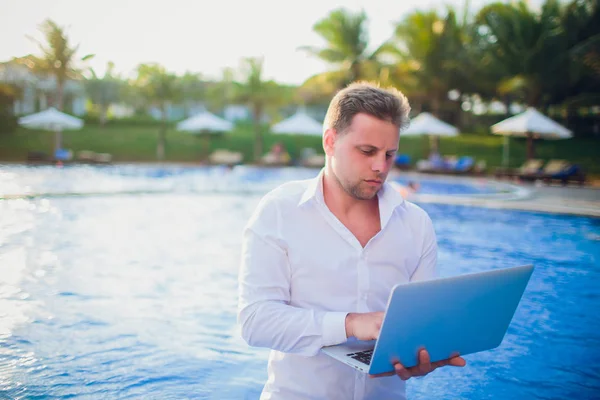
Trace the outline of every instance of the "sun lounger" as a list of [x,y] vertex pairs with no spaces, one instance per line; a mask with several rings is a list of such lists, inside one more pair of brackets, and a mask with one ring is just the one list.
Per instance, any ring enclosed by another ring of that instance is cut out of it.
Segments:
[[460,157],[453,155],[451,156],[447,156],[443,158],[438,156],[431,157],[427,160],[419,160],[417,163],[417,168],[418,172],[441,174],[457,175],[476,174],[482,173],[485,168],[485,163],[476,163],[474,158],[470,156],[464,156]]
[[93,163],[94,161],[95,153],[91,151],[86,150],[82,150],[77,153],[77,159],[79,162],[86,163]]
[[234,152],[224,149],[218,149],[211,153],[209,157],[209,162],[212,164],[233,166],[241,163],[243,159],[242,153],[238,152]]
[[514,169],[500,168],[496,169],[495,174],[496,178],[500,178],[505,177],[510,178],[528,176],[532,176],[539,173],[544,163],[543,160],[537,159],[532,159],[525,162],[520,168]]
[[320,168],[324,166],[325,164],[325,155],[323,154],[316,154],[311,156],[304,159],[302,163],[303,166],[311,168]]
[[96,163],[103,164],[107,164],[111,162],[112,160],[112,155],[108,153],[96,153],[94,157],[94,162]]
[[554,181],[558,181],[564,185],[571,183],[576,183],[580,185],[584,185],[586,180],[586,175],[580,166],[572,164],[568,164],[563,167],[563,169],[552,174],[545,176],[543,179],[550,182]]
[[409,155],[405,154],[398,154],[395,159],[394,163],[397,168],[404,170],[410,169],[410,163],[411,159]]
[[583,184],[585,183],[585,175],[579,166],[572,164],[565,160],[557,159],[549,161],[545,166],[545,167],[536,173],[520,175],[520,178],[526,180],[542,180],[547,183],[551,183],[555,181],[565,184],[572,182]]

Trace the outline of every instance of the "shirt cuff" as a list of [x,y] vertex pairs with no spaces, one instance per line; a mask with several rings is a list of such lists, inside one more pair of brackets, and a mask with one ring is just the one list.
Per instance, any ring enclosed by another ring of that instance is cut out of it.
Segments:
[[345,321],[348,314],[347,312],[327,312],[324,316],[322,324],[322,336],[323,346],[328,346],[335,345],[346,342],[347,338],[346,334]]

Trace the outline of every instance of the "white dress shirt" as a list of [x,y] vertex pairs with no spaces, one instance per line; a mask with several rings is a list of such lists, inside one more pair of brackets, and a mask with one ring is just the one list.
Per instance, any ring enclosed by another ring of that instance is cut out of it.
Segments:
[[381,229],[363,248],[357,239],[331,212],[323,200],[322,172],[314,179],[286,183],[267,194],[260,202],[244,231],[241,267],[239,278],[239,322],[244,339],[250,346],[271,348],[268,366],[268,379],[260,399],[302,400],[311,399],[335,400],[340,399],[405,399],[405,384],[398,376],[373,378],[325,355],[319,350],[324,346],[346,342],[345,319],[349,312],[361,313],[385,310],[389,294],[394,284],[433,278],[436,274],[437,244],[432,222],[424,210],[405,200],[386,182],[378,195]]

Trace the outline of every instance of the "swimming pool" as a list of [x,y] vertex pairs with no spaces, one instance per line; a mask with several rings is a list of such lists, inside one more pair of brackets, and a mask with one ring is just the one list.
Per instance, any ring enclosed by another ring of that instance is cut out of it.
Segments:
[[[24,166],[0,166],[0,195],[49,195],[141,193],[227,193],[262,194],[282,183],[294,179],[305,179],[312,178],[318,173],[317,169],[291,167],[287,168],[270,168],[250,166],[237,166],[232,169],[222,166],[200,166],[196,167],[174,166],[163,166],[115,165],[98,167],[81,165],[61,167],[45,166],[34,167]],[[484,179],[466,183],[460,180],[450,182],[436,178],[422,177],[418,179],[421,193],[459,195],[490,194],[506,189],[508,185],[489,182]],[[406,184],[412,179],[396,174],[389,179]]]
[[[0,201],[0,398],[33,399],[50,398],[257,399],[266,376],[267,350],[248,348],[239,337],[235,322],[237,275],[242,227],[260,198],[258,191],[195,191],[197,172],[182,172],[176,175],[181,190],[162,190],[164,176],[139,178],[146,185],[140,193],[103,196],[62,196]],[[408,386],[409,399],[439,399],[594,398],[600,389],[600,293],[599,284],[600,219],[442,205],[422,204],[433,218],[440,246],[439,269],[444,276],[531,263],[537,268],[503,343],[498,349],[467,357],[467,368],[438,370],[427,378],[411,380]],[[280,178],[255,182],[265,188],[275,181],[294,175],[289,171],[272,171]],[[106,177],[104,183],[114,189],[123,183],[122,173]],[[63,171],[48,169],[39,184],[53,180]],[[145,168],[130,168],[134,176],[151,174]],[[14,186],[36,186],[30,182],[13,182]]]

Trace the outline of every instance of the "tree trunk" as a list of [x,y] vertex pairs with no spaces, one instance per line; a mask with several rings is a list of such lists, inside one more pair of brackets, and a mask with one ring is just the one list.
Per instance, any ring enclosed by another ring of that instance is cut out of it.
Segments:
[[[434,93],[431,104],[432,109],[432,113],[436,118],[440,118],[440,114],[441,102],[438,95]],[[430,136],[430,154],[439,154],[439,144],[440,140],[439,136]]]
[[162,111],[162,122],[161,126],[159,130],[157,145],[157,159],[160,161],[164,160],[165,156],[165,141],[166,143],[165,136],[166,138],[167,120],[166,107],[163,106],[161,109]]
[[260,162],[263,152],[263,145],[264,145],[263,141],[264,139],[262,133],[261,128],[262,106],[254,109],[254,122],[255,138],[254,155],[254,159],[256,163]]
[[439,143],[440,139],[439,136],[430,135],[430,154],[439,154]]
[[166,123],[163,122],[163,123],[160,128],[158,136],[157,149],[157,159],[160,161],[164,160],[165,154],[165,143]]
[[42,92],[39,96],[39,108],[35,107],[34,110],[35,112],[46,110],[48,107],[48,98],[46,94],[47,93]]
[[454,106],[455,118],[455,122],[457,127],[460,131],[464,131],[464,129],[466,125],[466,120],[465,122],[466,117],[465,114],[462,109],[462,101],[459,96],[459,99],[453,102]]
[[108,105],[102,104],[100,110],[100,126],[103,127],[106,125],[107,119]]
[[62,111],[64,106],[64,80],[57,77],[57,91],[56,108],[60,111]]
[[421,142],[422,156],[423,159],[428,159],[431,155],[431,137],[428,135],[421,135],[420,142]]
[[[56,107],[59,111],[63,111],[64,95],[64,80],[57,77],[57,92]],[[62,130],[58,129],[55,134],[55,155],[56,151],[62,148]]]
[[412,110],[415,114],[416,115],[420,114],[422,112],[422,108],[423,108],[422,102],[418,101],[415,101],[411,106]]
[[263,150],[263,135],[262,135],[260,123],[255,122],[254,128],[255,130],[255,139],[254,156],[255,162],[259,162],[262,156]]
[[505,114],[506,118],[510,117],[512,115],[511,112],[510,107],[512,103],[512,96],[508,95],[505,95],[504,98],[504,104],[506,108],[506,112]]
[[440,111],[441,103],[437,94],[434,94],[431,99],[431,112],[436,118],[440,118]]
[[504,135],[503,138],[503,150],[502,163],[502,167],[506,169],[509,167],[510,161],[509,162],[510,157],[509,153],[510,141],[510,136],[508,135]]
[[55,131],[55,144],[54,148],[55,152],[54,154],[56,154],[56,151],[62,148],[62,131],[59,129]]
[[350,83],[354,82],[360,79],[361,75],[361,70],[359,62],[355,62],[351,64],[350,73],[351,71],[350,80],[349,84]]
[[530,160],[535,158],[534,140],[533,135],[532,133],[528,133],[527,136],[527,160]]
[[202,159],[204,161],[208,161],[210,156],[210,151],[211,133],[209,132],[205,132],[204,137],[204,145],[203,154],[204,152]]

